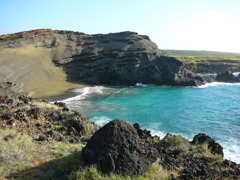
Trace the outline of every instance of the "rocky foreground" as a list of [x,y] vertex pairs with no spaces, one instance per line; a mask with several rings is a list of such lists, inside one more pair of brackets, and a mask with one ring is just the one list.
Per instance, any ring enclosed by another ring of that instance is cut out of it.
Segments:
[[[80,164],[74,164],[75,160],[71,160],[75,167],[70,167],[78,170],[78,166],[86,169],[90,165],[94,165],[101,173],[105,174],[106,180],[109,174],[119,174],[124,180],[124,176],[146,179],[236,179],[240,179],[240,165],[228,160],[223,159],[224,155],[222,146],[213,139],[204,134],[197,134],[191,142],[181,136],[168,134],[164,137],[151,136],[151,132],[147,130],[142,130],[138,124],[131,125],[122,120],[115,120],[110,122],[101,128],[91,122],[81,114],[66,107],[64,103],[59,102],[52,104],[39,100],[35,100],[28,96],[24,95],[20,95],[15,98],[10,98],[6,96],[0,96],[0,127],[6,131],[11,129],[29,135],[36,142],[41,142],[40,145],[48,146],[44,142],[51,144],[53,142],[64,142],[72,144],[86,144],[82,151],[83,162],[81,159],[81,155],[77,156]],[[41,166],[35,167],[35,171],[41,169],[40,173],[36,179],[47,179],[42,177],[50,168],[57,169],[58,163],[53,165],[48,165],[45,169]],[[67,179],[68,175],[63,173],[62,170],[49,179]],[[1,141],[8,143],[17,135],[9,135],[3,136]],[[9,176],[10,178],[29,177],[26,179],[32,179],[31,172],[26,176],[17,174]],[[16,160],[17,156],[7,159],[2,157],[0,161],[5,162],[7,166],[12,158]],[[5,153],[2,148],[0,155]]]
[[5,128],[17,130],[19,132],[27,133],[36,141],[58,141],[76,143],[83,143],[87,141],[91,136],[99,127],[83,115],[66,107],[64,103],[59,103],[57,102],[53,104],[47,103],[44,101],[33,100],[32,98],[26,95],[20,95],[14,98],[10,98],[7,96],[0,96],[0,127]]

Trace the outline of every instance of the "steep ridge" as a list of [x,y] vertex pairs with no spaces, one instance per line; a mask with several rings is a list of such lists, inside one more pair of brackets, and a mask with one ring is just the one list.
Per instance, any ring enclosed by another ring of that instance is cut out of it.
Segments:
[[[204,80],[183,68],[183,62],[177,58],[166,56],[165,52],[157,48],[156,44],[151,41],[148,36],[140,35],[134,32],[126,32],[90,35],[78,32],[53,30],[47,29],[42,29],[0,36],[0,77],[22,84],[25,91],[37,91],[40,86],[45,87],[54,84],[67,81],[77,83],[81,82],[91,84],[129,85],[135,84],[138,82],[165,85],[194,86],[203,84]],[[64,83],[60,86],[70,87],[72,85]]]

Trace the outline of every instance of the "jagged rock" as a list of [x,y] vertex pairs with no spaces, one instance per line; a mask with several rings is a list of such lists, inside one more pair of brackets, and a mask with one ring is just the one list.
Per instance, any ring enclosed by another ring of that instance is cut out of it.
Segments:
[[176,179],[240,179],[240,165],[233,162],[227,160],[223,160],[222,157],[212,156],[202,151],[201,147],[204,143],[208,143],[208,149],[212,151],[213,154],[219,154],[223,156],[222,147],[211,138],[203,134],[199,134],[194,137],[192,142],[190,142],[179,135],[175,135],[167,134],[160,142],[158,145],[159,154],[163,168],[168,170],[171,172],[178,172]]
[[194,137],[191,143],[194,144],[202,144],[207,143],[208,145],[208,147],[211,152],[211,153],[216,154],[218,154],[222,156],[223,158],[224,154],[223,151],[223,147],[213,139],[205,134],[203,133],[199,133],[198,135],[194,136]]
[[27,95],[19,95],[18,97],[19,101],[21,101],[26,104],[30,102],[31,100],[32,102],[32,97],[30,97]]
[[[60,141],[76,143],[84,143],[89,140],[90,137],[99,127],[92,122],[80,113],[71,110],[66,107],[64,103],[56,104],[59,106],[54,108],[56,105],[45,103],[47,102],[38,102],[32,101],[32,98],[26,95],[22,95],[16,97],[10,105],[8,96],[0,96],[0,126],[3,128],[9,128],[14,129],[18,131],[24,132],[32,136],[34,140],[39,141],[49,141],[53,140]],[[69,110],[63,112],[64,108]],[[23,106],[19,106],[21,102]],[[49,108],[51,105],[53,108]]]
[[66,103],[60,102],[54,102],[54,105],[61,107],[66,107]]
[[148,170],[150,166],[157,158],[158,154],[156,150],[148,141],[145,137],[141,135],[139,136],[138,130],[129,124],[121,120],[113,120],[104,126],[94,134],[85,147],[82,152],[83,157],[87,165],[95,164],[105,173],[111,173],[111,172],[123,175],[135,176],[144,174]]
[[232,83],[236,82],[240,82],[240,78],[239,77],[235,77],[231,71],[226,71],[226,72],[218,74],[217,73],[216,81],[223,82],[228,82]]

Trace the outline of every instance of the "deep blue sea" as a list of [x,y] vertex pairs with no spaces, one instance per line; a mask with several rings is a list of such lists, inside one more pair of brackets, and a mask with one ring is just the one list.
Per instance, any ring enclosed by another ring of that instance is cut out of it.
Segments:
[[240,163],[240,84],[216,83],[208,84],[197,88],[191,87],[170,87],[145,85],[138,83],[137,86],[120,88],[98,86],[81,88],[73,90],[74,96],[64,100],[69,106],[82,113],[98,124],[103,125],[114,119],[122,119],[132,124],[138,122],[142,128],[151,130],[152,134],[160,136],[161,139],[168,133],[179,134],[190,140],[198,133],[205,133],[219,142],[223,146],[224,150],[225,158]]

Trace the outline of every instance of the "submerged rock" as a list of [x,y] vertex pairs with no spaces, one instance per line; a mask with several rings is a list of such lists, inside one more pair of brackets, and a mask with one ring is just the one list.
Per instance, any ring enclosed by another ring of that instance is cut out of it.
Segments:
[[121,120],[113,120],[104,126],[98,131],[94,134],[86,146],[82,151],[84,159],[87,165],[95,164],[105,173],[115,173],[123,175],[128,175],[132,176],[143,175],[149,168],[152,163],[156,160],[158,155],[157,151],[150,143],[147,137],[153,138],[148,134],[144,135],[144,131],[139,130],[139,126],[135,125],[136,128],[129,124]]

